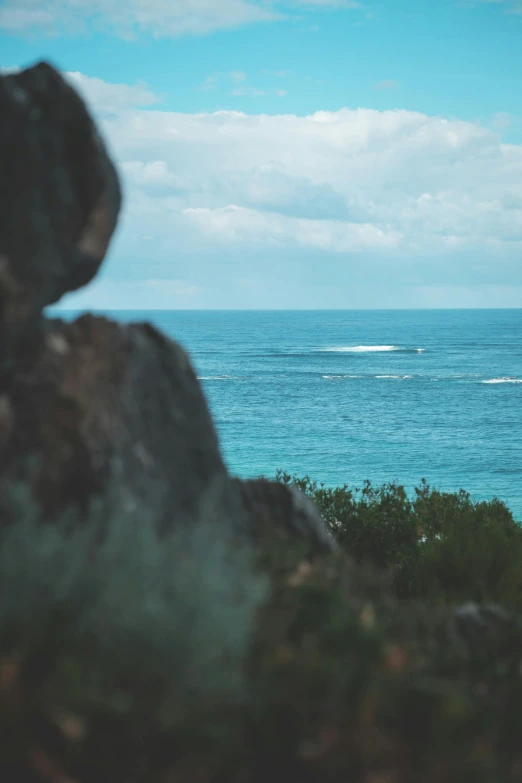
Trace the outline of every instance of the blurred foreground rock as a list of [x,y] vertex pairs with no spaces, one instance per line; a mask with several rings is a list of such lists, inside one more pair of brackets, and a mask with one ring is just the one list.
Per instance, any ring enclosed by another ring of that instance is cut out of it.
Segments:
[[[22,357],[2,397],[4,414],[0,429],[0,473],[4,479],[29,481],[34,497],[45,516],[57,515],[71,505],[86,509],[93,496],[119,497],[152,517],[161,526],[184,519],[195,520],[201,512],[237,513],[224,466],[203,394],[185,352],[149,325],[119,325],[108,320],[87,315],[70,324],[57,320],[43,322],[31,351]],[[27,464],[27,455],[35,455],[34,464]]]
[[260,535],[272,531],[287,538],[298,537],[309,542],[311,551],[319,553],[325,553],[333,551],[337,548],[335,540],[329,531],[314,504],[308,497],[294,486],[264,479],[250,480],[235,479],[234,483],[239,490],[245,515],[249,518],[255,534]]
[[87,284],[95,275],[104,257],[117,220],[121,201],[120,186],[116,172],[84,104],[76,93],[52,67],[43,63],[25,71],[0,78],[0,367],[4,367],[15,351],[21,352],[20,337],[32,338],[32,330],[44,307],[58,301],[63,294]]
[[0,493],[16,481],[27,488],[44,516],[51,518],[70,508],[88,509],[91,500],[122,498],[161,529],[170,524],[191,523],[212,516],[251,538],[273,523],[292,535],[305,536],[314,551],[329,551],[336,547],[314,505],[294,489],[264,482],[241,482],[228,477],[204,395],[185,351],[148,324],[123,325],[88,315],[72,323],[43,318],[43,308],[92,280],[101,264],[115,228],[121,201],[119,179],[83,102],[54,68],[43,63],[20,73],[0,77],[0,436]]

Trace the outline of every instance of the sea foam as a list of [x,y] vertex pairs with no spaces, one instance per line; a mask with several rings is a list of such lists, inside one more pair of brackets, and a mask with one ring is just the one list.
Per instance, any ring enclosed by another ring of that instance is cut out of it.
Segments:
[[340,380],[348,378],[353,379],[357,379],[362,377],[364,376],[356,375],[322,375],[322,378],[326,380]]
[[497,378],[482,381],[482,383],[487,384],[498,384],[509,383],[518,384],[522,383],[522,379],[511,378],[507,377]]
[[198,376],[198,380],[208,381],[223,380],[236,380],[240,378],[228,375],[220,375],[218,376]]
[[361,345],[359,346],[333,347],[321,349],[328,352],[364,353],[369,352],[385,352],[402,350],[400,347],[393,345],[381,345],[369,346]]
[[359,345],[357,346],[344,346],[330,347],[319,349],[315,349],[323,352],[346,353],[366,353],[389,352],[394,352],[398,351],[408,353],[422,353],[426,350],[423,348],[411,348],[394,345]]

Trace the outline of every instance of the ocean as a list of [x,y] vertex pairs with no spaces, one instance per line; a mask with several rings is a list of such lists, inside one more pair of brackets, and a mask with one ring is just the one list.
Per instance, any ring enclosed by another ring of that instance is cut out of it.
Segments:
[[377,484],[395,480],[412,490],[424,476],[431,486],[444,490],[467,489],[474,499],[503,499],[522,521],[522,310],[410,311],[123,311],[107,313],[122,322],[149,320],[188,350],[206,394],[230,471],[242,477],[274,476],[278,468],[332,485],[359,487],[366,478]]

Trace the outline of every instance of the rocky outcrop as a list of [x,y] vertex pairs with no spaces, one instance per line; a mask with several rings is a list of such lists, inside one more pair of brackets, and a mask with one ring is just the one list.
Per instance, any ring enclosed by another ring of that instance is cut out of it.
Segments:
[[312,501],[294,486],[262,479],[252,480],[235,480],[234,482],[240,493],[243,511],[249,519],[256,536],[274,532],[285,538],[299,538],[308,542],[310,551],[320,553],[327,553],[337,549],[336,543]]
[[53,67],[43,63],[20,73],[0,77],[0,166],[2,173],[0,196],[0,494],[16,482],[27,488],[44,518],[54,518],[71,508],[87,509],[93,499],[113,502],[115,497],[159,528],[216,517],[239,534],[252,538],[271,525],[309,541],[312,551],[331,551],[335,546],[314,506],[295,489],[265,482],[241,482],[228,477],[205,398],[185,351],[148,324],[123,325],[88,315],[72,323],[42,317],[43,308],[93,279],[106,253],[117,221],[121,198],[117,174],[82,100]]
[[0,77],[0,170],[2,174],[0,189],[0,368],[14,355],[22,352],[21,337],[32,337],[31,331],[45,306],[58,301],[63,294],[83,286],[94,277],[105,255],[116,224],[121,201],[120,187],[117,175],[83,101],[52,66],[42,63],[21,73]]
[[[0,476],[5,480],[30,483],[32,495],[46,517],[55,516],[74,505],[86,510],[93,496],[110,499],[119,496],[134,509],[140,509],[162,527],[183,519],[194,520],[206,512],[229,516],[238,509],[219,450],[217,439],[199,383],[184,351],[148,324],[119,325],[103,318],[86,315],[72,323],[52,320],[42,323],[30,353],[19,363],[1,397],[4,413],[0,429]],[[31,464],[26,463],[28,454],[33,457]]]

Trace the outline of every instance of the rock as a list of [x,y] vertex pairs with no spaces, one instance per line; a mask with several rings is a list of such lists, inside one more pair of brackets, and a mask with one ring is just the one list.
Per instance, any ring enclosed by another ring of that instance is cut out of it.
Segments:
[[203,393],[185,351],[147,324],[120,325],[103,318],[87,315],[70,324],[56,319],[43,323],[32,350],[20,364],[0,399],[0,483],[22,481],[28,486],[44,516],[54,517],[73,505],[86,510],[91,499],[120,497],[160,527],[189,523],[214,513],[227,520],[238,517],[238,494],[230,484]]
[[338,546],[314,504],[308,497],[294,486],[270,481],[264,479],[250,480],[235,479],[234,482],[240,491],[244,513],[249,521],[249,527],[256,538],[265,533],[273,531],[290,538],[300,538],[308,540],[312,554],[337,552]]
[[0,76],[0,169],[2,176],[0,187],[0,368],[4,369],[15,350],[21,351],[20,336],[29,334],[44,307],[58,301],[63,294],[83,286],[94,277],[104,257],[117,221],[121,200],[119,180],[95,126],[81,98],[54,68],[44,62],[22,72]]
[[455,610],[450,629],[450,640],[466,652],[474,655],[488,652],[491,648],[509,639],[514,630],[511,616],[500,606],[493,604],[480,604],[472,602],[468,602],[458,606]]
[[204,395],[185,351],[148,324],[119,325],[104,318],[85,316],[72,323],[43,319],[42,310],[65,294],[86,284],[94,277],[105,255],[117,221],[121,200],[119,179],[84,103],[56,70],[44,62],[24,72],[0,77],[0,318],[0,498],[13,483],[26,488],[44,518],[55,518],[69,509],[87,510],[95,499],[108,506],[115,502],[140,514],[160,530],[173,525],[206,521],[211,517],[244,538],[258,539],[261,531],[272,528],[309,540],[314,551],[331,551],[336,547],[313,503],[294,488],[268,482],[231,480],[227,473]]

